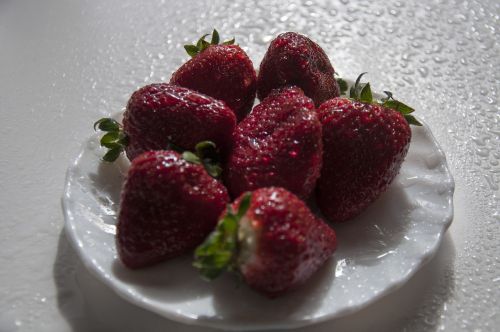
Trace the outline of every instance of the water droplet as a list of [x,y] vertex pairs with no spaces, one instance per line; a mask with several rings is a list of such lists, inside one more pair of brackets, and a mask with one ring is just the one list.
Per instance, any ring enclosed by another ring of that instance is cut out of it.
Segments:
[[499,182],[495,180],[492,174],[484,174],[484,177],[489,187],[492,191],[497,191],[499,188],[498,183]]
[[424,157],[425,164],[426,164],[429,169],[433,169],[437,167],[440,164],[441,160],[441,156],[436,153],[432,153]]
[[427,77],[429,72],[427,68],[425,67],[420,67],[419,66],[418,71],[423,78]]
[[441,64],[448,61],[446,58],[443,58],[439,56],[434,56],[436,57],[433,57],[434,62],[438,64]]
[[393,16],[398,16],[400,14],[400,10],[398,10],[393,8],[389,10],[389,14]]

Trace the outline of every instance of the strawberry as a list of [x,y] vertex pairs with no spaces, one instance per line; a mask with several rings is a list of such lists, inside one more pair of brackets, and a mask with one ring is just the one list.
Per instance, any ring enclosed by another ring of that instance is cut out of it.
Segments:
[[104,118],[95,123],[95,127],[108,132],[101,140],[101,144],[111,149],[103,159],[112,161],[117,158],[124,148],[130,161],[143,152],[150,150],[168,149],[175,147],[180,150],[193,150],[198,142],[208,140],[213,141],[222,152],[227,152],[232,133],[236,125],[236,119],[232,111],[223,102],[189,89],[164,83],[158,83],[145,86],[133,93],[124,112],[123,128],[115,120]]
[[283,187],[304,199],[312,192],[316,181],[320,174],[322,153],[321,126],[312,101],[298,87],[289,87],[275,91],[254,108],[251,114],[238,124],[233,135],[233,148],[229,155],[226,167],[225,181],[231,194],[235,197],[246,191],[269,186],[278,186]]
[[339,88],[334,76],[335,72],[326,54],[320,46],[308,38],[300,34],[293,32],[287,32],[280,35],[272,41],[261,63],[257,81],[258,96],[260,100],[266,97],[273,89],[290,85],[295,85],[301,88],[308,97],[312,98],[317,106],[329,99],[339,96]]
[[203,277],[210,280],[215,278],[226,270],[234,270],[239,272],[250,287],[272,298],[298,286],[306,281],[314,272],[318,270],[333,253],[337,246],[335,232],[324,222],[313,215],[304,202],[291,193],[282,188],[271,187],[258,189],[252,193],[245,193],[229,206],[222,215],[216,228],[204,242],[196,249],[194,266],[199,269]]
[[132,161],[122,192],[116,238],[119,257],[126,266],[133,269],[144,267],[178,256],[191,250],[201,243],[214,228],[220,215],[229,199],[227,192],[224,186],[208,175],[202,166],[187,162],[175,151],[149,151],[140,155]]
[[363,85],[359,83],[363,74],[361,74],[350,92],[351,99],[345,98],[334,98],[322,104],[318,109],[319,117],[323,127],[323,167],[317,185],[316,196],[318,205],[323,214],[331,221],[338,222],[349,220],[361,213],[365,208],[382,194],[397,175],[408,150],[411,138],[410,124],[421,125],[410,113],[414,111],[412,108],[394,99],[390,92],[386,92],[387,97],[380,102],[373,101],[369,83]]
[[255,99],[256,87],[256,74],[251,61],[247,55],[238,45],[234,45],[234,39],[225,42],[219,45],[219,33],[214,29],[210,43],[204,40],[207,35],[200,38],[196,45],[186,45],[185,49],[192,58],[184,64],[172,75],[170,83],[189,88],[208,95],[225,102],[235,113],[239,121],[250,111]]

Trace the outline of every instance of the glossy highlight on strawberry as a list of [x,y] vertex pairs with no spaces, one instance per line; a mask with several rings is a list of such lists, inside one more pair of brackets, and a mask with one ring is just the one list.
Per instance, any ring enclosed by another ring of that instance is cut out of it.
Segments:
[[307,37],[294,32],[286,32],[276,37],[271,43],[261,63],[257,81],[258,96],[261,101],[274,89],[286,86],[294,85],[300,87],[308,97],[314,100],[316,106],[329,99],[339,96],[339,87],[334,77],[335,72],[327,56],[321,47]]
[[119,256],[124,265],[134,269],[152,265],[188,252],[201,243],[204,239],[213,229],[216,224],[220,214],[224,209],[229,199],[226,189],[222,184],[208,175],[203,166],[185,161],[176,151],[150,151],[142,154],[133,160],[122,190],[117,229],[116,241]]
[[269,186],[279,186],[287,189],[302,198],[307,198],[314,188],[316,181],[320,174],[322,155],[321,125],[318,119],[312,100],[304,95],[301,89],[294,87],[289,87],[274,91],[270,95],[254,108],[251,114],[238,124],[233,135],[233,147],[226,166],[225,182],[232,196],[235,197],[246,191]]

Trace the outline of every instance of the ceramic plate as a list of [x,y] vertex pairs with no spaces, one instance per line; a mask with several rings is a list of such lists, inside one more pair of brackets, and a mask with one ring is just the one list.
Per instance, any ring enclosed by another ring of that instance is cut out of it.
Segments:
[[190,256],[181,257],[147,269],[132,271],[123,267],[118,259],[115,244],[115,228],[121,185],[128,167],[128,162],[124,156],[112,165],[99,161],[105,151],[99,147],[97,134],[84,142],[81,152],[68,170],[63,202],[68,238],[73,242],[82,261],[91,272],[125,299],[175,321],[231,329],[264,329],[298,327],[346,315],[362,308],[404,284],[415,272],[433,256],[453,216],[452,200],[454,184],[442,152],[428,127],[412,127],[412,140],[408,155],[399,174],[387,192],[359,217],[348,223],[335,225],[339,246],[333,257],[301,288],[278,299],[270,300],[250,290],[233,275],[227,274],[212,283],[203,281],[192,266]]

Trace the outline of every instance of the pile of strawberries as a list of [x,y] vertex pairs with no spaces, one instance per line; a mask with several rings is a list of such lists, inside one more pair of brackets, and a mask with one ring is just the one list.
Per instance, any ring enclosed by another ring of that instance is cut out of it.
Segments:
[[[349,97],[340,97],[348,88],[346,82],[338,78],[325,52],[314,41],[293,31],[282,34],[272,41],[256,75],[252,62],[244,51],[231,40],[221,43],[215,29],[209,43],[204,35],[195,45],[186,45],[185,50],[193,57],[173,73],[170,83],[151,84],[134,92],[127,105],[122,125],[108,118],[97,121],[94,127],[106,132],[100,143],[109,150],[102,159],[113,162],[123,150],[132,162],[122,192],[116,237],[119,256],[125,266],[134,269],[152,265],[194,250],[195,265],[206,279],[213,279],[226,270],[237,271],[252,288],[273,298],[304,282],[332,255],[337,245],[335,232],[322,218],[330,222],[343,222],[355,217],[384,192],[399,171],[408,149],[411,137],[409,123],[420,125],[411,114],[412,108],[394,99],[389,91],[382,100],[374,100],[368,83],[360,83],[361,74],[348,92]],[[323,217],[313,214],[306,203],[316,202]],[[256,94],[261,102],[252,109]]]

